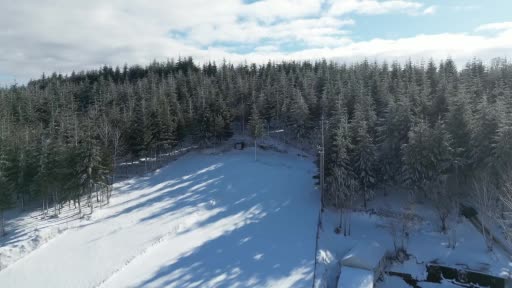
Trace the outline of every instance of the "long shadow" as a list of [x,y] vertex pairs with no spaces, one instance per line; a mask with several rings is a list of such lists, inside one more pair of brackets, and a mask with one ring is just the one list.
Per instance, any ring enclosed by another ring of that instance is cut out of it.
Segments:
[[[199,156],[196,154],[188,154],[177,160],[172,162],[168,165],[142,176],[135,177],[128,180],[120,181],[122,187],[118,187],[115,192],[121,194],[128,195],[138,191],[139,190],[155,186],[163,182],[169,185],[176,184],[179,182],[192,178],[209,170],[218,168],[220,166],[206,167],[198,171],[197,170],[197,166],[191,165],[187,165],[186,160],[192,158]],[[111,205],[111,207],[127,204],[138,199],[131,199],[123,202]]]
[[[190,253],[159,268],[153,275],[137,284],[137,287],[155,286],[162,287],[172,286],[177,287],[232,287],[237,286],[246,287],[270,285],[270,280],[277,280],[283,277],[291,276],[286,285],[288,287],[304,287],[310,285],[313,262],[312,255],[308,252],[314,248],[314,242],[308,243],[295,227],[287,226],[289,213],[284,205],[276,207],[272,210],[266,209],[264,204],[255,204],[261,209],[253,217],[246,219],[248,223],[242,226],[204,243]],[[230,209],[229,212],[220,213],[208,219],[193,229],[201,229],[229,216],[245,210],[247,205],[241,205],[236,209]],[[191,231],[184,231],[181,233],[188,233]],[[293,276],[294,272],[299,275]]]
[[[192,179],[200,174],[195,175],[198,171],[191,166],[187,167],[180,166],[178,174],[175,170],[176,165],[174,162],[169,165],[147,175],[128,180],[130,184],[126,184],[115,190],[116,194],[127,195],[137,192],[139,190],[154,187],[166,181],[166,185],[157,190],[151,191],[128,200],[108,206],[110,208],[129,205],[132,202],[137,204],[126,207],[120,212],[100,220],[105,220],[126,214],[145,207],[159,201],[163,201],[167,199],[175,196],[175,194],[167,193],[166,189],[170,189],[170,187],[176,187],[180,188],[180,185],[185,186],[192,183],[184,178]],[[33,228],[24,223],[22,228],[16,221],[38,209],[40,207],[34,206],[21,213],[13,210],[11,213],[20,213],[16,218],[8,221],[7,232],[4,236],[0,238],[0,247],[15,244],[19,242],[24,241],[23,237],[27,235]],[[33,225],[40,229],[67,223],[76,220],[76,214],[63,217],[51,218],[42,220],[36,219]],[[76,226],[80,229],[95,223],[87,223]],[[168,181],[174,175],[180,175],[184,174],[184,177],[177,177],[172,181]],[[148,198],[144,201],[140,202],[140,198]],[[183,192],[180,190],[175,193]],[[189,157],[185,155],[183,158]],[[45,223],[41,225],[38,223]]]
[[[222,166],[222,163],[215,163],[208,165],[197,171],[197,166],[193,168],[191,167],[180,168],[179,170],[174,170],[175,163],[174,163],[155,172],[153,176],[140,179],[134,183],[124,187],[122,194],[130,194],[140,189],[148,189],[151,190],[134,198],[111,206],[113,208],[119,206],[128,206],[116,213],[101,219],[106,220],[119,217],[119,216],[133,212],[158,203],[165,203],[170,201],[171,205],[167,207],[166,211],[169,211],[184,204],[182,202],[191,197],[198,197],[192,193],[199,189],[191,189],[204,182],[211,181],[212,177],[205,173],[212,171]],[[150,189],[155,187],[159,187],[156,189]],[[136,204],[128,205],[132,202]],[[196,202],[200,200],[196,198]],[[177,202],[174,204],[171,202]]]
[[[197,231],[206,231],[222,221],[236,215],[245,215],[241,223],[232,223],[235,227],[189,251],[177,259],[171,259],[146,279],[135,285],[139,287],[153,286],[164,287],[199,287],[268,286],[284,277],[286,282],[274,285],[301,287],[311,285],[313,262],[316,213],[305,213],[296,207],[301,207],[303,199],[297,200],[284,193],[280,193],[279,188],[301,189],[301,180],[282,187],[273,187],[279,178],[284,176],[260,171],[251,171],[251,166],[242,171],[228,168],[210,170],[207,175],[186,179],[194,181],[189,186],[176,190],[171,194],[188,193],[186,197],[182,197],[176,201],[176,195],[162,195],[147,201],[170,201],[168,205],[151,214],[140,219],[141,223],[169,216],[177,210],[204,205],[208,209],[216,209],[220,211],[182,231],[178,232],[176,236],[183,235]],[[239,160],[234,157],[223,164],[227,167],[241,167],[235,163]],[[305,239],[304,228],[300,224],[310,227],[312,239]],[[246,215],[249,210],[255,212]],[[215,203],[209,204],[212,199]]]
[[22,241],[24,239],[21,239],[29,233],[24,229],[20,229],[12,228],[11,229],[7,231],[7,232],[2,238],[0,242],[0,247],[2,247],[8,245],[12,245]]
[[[33,217],[33,222],[28,224],[26,223],[19,223],[15,220],[9,223],[7,232],[0,240],[0,247],[7,245],[12,245],[25,240],[22,238],[35,230],[44,229],[49,227],[62,225],[67,223],[71,223],[77,219],[78,213],[68,211],[65,215],[59,215],[59,217],[51,218],[38,219]],[[18,220],[23,218],[21,217],[31,217],[25,215],[23,216],[19,216]],[[33,211],[28,211],[27,214]]]
[[[188,155],[189,161],[177,161],[155,173],[150,177],[139,179],[125,188],[122,193],[133,193],[140,189],[148,189],[132,199],[122,202],[123,209],[101,220],[111,219],[156,205],[157,209],[152,208],[141,214],[137,224],[144,225],[153,221],[166,221],[180,215],[192,208],[198,208],[202,211],[212,210],[208,218],[196,221],[170,237],[176,237],[199,234],[205,241],[193,248],[181,249],[183,253],[176,258],[171,257],[150,275],[138,283],[136,287],[154,286],[163,287],[231,287],[235,286],[248,287],[259,286],[302,287],[311,285],[312,272],[314,259],[314,242],[317,212],[312,210],[319,198],[301,194],[295,195],[289,191],[303,192],[313,186],[312,179],[294,171],[296,167],[290,166],[279,169],[266,169],[265,166],[275,167],[271,160],[264,162],[248,162],[247,156],[230,155],[229,157],[195,157]],[[215,236],[210,236],[212,231],[221,227],[222,232],[216,231]],[[93,240],[100,241],[109,234]],[[118,233],[121,228],[110,233]],[[271,282],[282,280],[287,282]]]

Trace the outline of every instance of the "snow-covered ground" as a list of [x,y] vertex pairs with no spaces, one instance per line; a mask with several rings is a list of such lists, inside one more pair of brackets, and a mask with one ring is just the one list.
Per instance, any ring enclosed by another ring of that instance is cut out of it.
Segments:
[[[0,287],[245,287],[309,287],[312,282],[315,252],[315,243],[319,198],[312,177],[316,170],[311,159],[298,156],[296,152],[282,153],[259,150],[257,162],[251,149],[218,154],[190,153],[150,175],[122,182],[117,184],[110,205],[96,210],[89,219],[77,219],[70,215],[69,221],[58,218],[54,226],[43,224],[49,222],[37,220],[38,229],[24,227],[33,213],[9,221],[10,228],[16,227],[7,240],[2,240],[1,257],[7,267],[0,271]],[[45,245],[28,245],[37,235],[49,235]],[[20,252],[14,248],[26,244],[30,247]]]
[[[360,210],[350,213],[351,221],[351,235],[336,234],[335,230],[339,222],[339,212],[332,209],[326,209],[322,217],[322,229],[320,234],[317,269],[316,287],[336,287],[340,270],[340,260],[354,247],[359,243],[367,241],[376,241],[390,252],[394,251],[394,238],[391,232],[392,223],[400,225],[405,211],[411,211],[413,216],[410,222],[409,236],[405,241],[406,250],[412,257],[403,263],[393,263],[387,271],[406,273],[417,279],[422,280],[426,278],[426,264],[433,261],[444,265],[477,271],[505,278],[510,277],[512,272],[512,260],[506,252],[495,246],[493,251],[489,251],[480,232],[465,218],[453,216],[449,221],[450,231],[446,234],[440,232],[440,222],[435,210],[428,202],[410,204],[406,193],[398,191],[390,195],[378,194],[374,200],[369,203],[368,211]],[[377,287],[409,287],[400,277],[386,276],[383,281],[377,283]],[[437,284],[421,282],[422,287],[452,287],[447,283]],[[456,242],[455,249],[449,246],[449,242]]]
[[[110,205],[96,209],[92,215],[79,218],[75,210],[66,206],[58,218],[45,219],[36,211],[22,215],[9,216],[9,234],[0,241],[0,287],[312,287],[317,217],[319,210],[319,196],[311,177],[317,172],[312,159],[301,152],[277,143],[270,143],[272,147],[258,149],[256,162],[253,147],[232,151],[228,145],[190,153],[152,174],[117,183]],[[376,243],[387,251],[393,251],[392,225],[401,225],[405,214],[412,218],[405,245],[411,258],[403,263],[392,263],[387,270],[406,273],[417,279],[426,279],[425,263],[432,262],[478,271],[502,277],[510,277],[512,262],[509,255],[498,247],[489,252],[482,236],[470,222],[464,218],[450,217],[450,233],[444,234],[439,231],[439,220],[435,210],[428,202],[410,204],[406,192],[395,191],[387,195],[379,192],[366,210],[356,209],[343,217],[351,217],[350,237],[334,233],[339,221],[339,212],[329,208],[324,211],[318,244],[315,287],[335,287],[340,283],[353,283],[357,278],[354,273],[340,273],[340,261],[366,243]],[[409,287],[400,277],[387,275],[376,284],[380,288]],[[422,287],[453,287],[448,281],[440,284],[421,282]],[[456,248],[449,247],[453,241]]]
[[9,266],[62,233],[69,229],[89,222],[87,217],[83,218],[79,217],[77,210],[65,205],[58,217],[52,219],[53,212],[52,208],[48,216],[44,216],[40,210],[32,209],[27,209],[29,212],[20,213],[19,211],[13,210],[6,212],[6,216],[8,224],[7,231],[9,233],[0,239],[0,271]]

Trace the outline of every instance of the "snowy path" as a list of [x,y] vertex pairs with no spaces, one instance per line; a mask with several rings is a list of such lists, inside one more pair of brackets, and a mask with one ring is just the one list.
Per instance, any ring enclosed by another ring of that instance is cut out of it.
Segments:
[[198,153],[187,155],[149,177],[124,182],[119,185],[109,207],[96,211],[91,222],[69,230],[0,272],[0,287],[238,287],[255,286],[264,287],[302,287],[311,285],[314,256],[316,222],[319,198],[313,187],[312,175],[314,167],[311,161],[292,155],[260,151],[258,161],[254,161],[252,151],[237,151],[221,155],[202,155]]

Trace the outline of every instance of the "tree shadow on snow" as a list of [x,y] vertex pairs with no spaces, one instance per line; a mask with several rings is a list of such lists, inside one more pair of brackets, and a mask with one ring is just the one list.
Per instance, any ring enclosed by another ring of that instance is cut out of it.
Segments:
[[[213,213],[205,219],[201,219],[172,236],[177,237],[195,232],[204,234],[205,240],[198,246],[184,251],[178,258],[169,257],[168,262],[136,285],[137,287],[154,286],[196,287],[269,286],[305,287],[311,284],[314,256],[314,240],[316,228],[316,212],[301,209],[308,206],[303,203],[313,200],[298,194],[296,199],[290,192],[284,193],[285,189],[301,189],[301,181],[287,182],[281,178],[289,176],[288,172],[278,173],[274,170],[262,171],[261,163],[252,166],[246,159],[235,157],[223,158],[201,157],[203,169],[197,170],[197,162],[193,170],[181,166],[179,171],[173,169],[173,165],[168,166],[138,185],[150,190],[137,198],[140,202],[126,207],[108,218],[112,218],[158,204],[159,209],[141,217],[138,222],[143,224],[170,218],[184,211],[200,207]],[[211,236],[211,231],[219,228],[225,229],[219,235]]]

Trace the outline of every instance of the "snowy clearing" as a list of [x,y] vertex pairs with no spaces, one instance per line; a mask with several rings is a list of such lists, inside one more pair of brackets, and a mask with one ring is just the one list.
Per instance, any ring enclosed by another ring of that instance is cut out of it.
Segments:
[[[410,225],[408,238],[404,238],[406,250],[410,255],[409,259],[403,263],[393,262],[384,270],[409,274],[415,279],[422,281],[426,279],[426,263],[434,262],[452,267],[476,271],[503,278],[510,278],[512,270],[512,258],[498,246],[494,247],[493,252],[488,250],[482,235],[468,220],[462,217],[454,217],[449,221],[450,231],[445,234],[440,232],[440,225],[439,218],[430,202],[409,204],[407,200],[407,195],[399,191],[386,196],[381,193],[369,203],[368,211],[360,210],[343,215],[351,217],[351,235],[336,234],[335,229],[339,223],[339,212],[332,209],[326,209],[322,217],[322,229],[320,233],[319,248],[317,254],[317,265],[315,287],[336,287],[337,283],[349,281],[354,279],[343,279],[343,271],[340,275],[340,263],[345,256],[362,242],[376,241],[392,254],[394,250],[393,242],[399,237],[393,238],[391,231],[392,223],[402,224],[400,220],[409,208],[413,216]],[[377,281],[376,287],[411,287],[398,277],[385,275],[383,281]],[[439,284],[433,283],[421,282],[421,287],[453,287],[449,282]],[[455,248],[449,247],[450,241],[455,242]]]
[[[89,220],[73,220],[72,224],[62,224],[59,231],[69,227],[65,233],[55,233],[55,238],[21,258],[0,272],[0,287],[226,287],[303,287],[312,285],[319,196],[312,179],[315,169],[313,160],[292,154],[258,151],[258,160],[254,162],[254,152],[249,149],[214,155],[191,153],[148,176],[117,183],[109,206],[96,210]],[[32,236],[14,233],[18,239],[10,239],[0,250],[4,259],[16,242],[32,241]],[[41,234],[50,227],[36,230]]]

